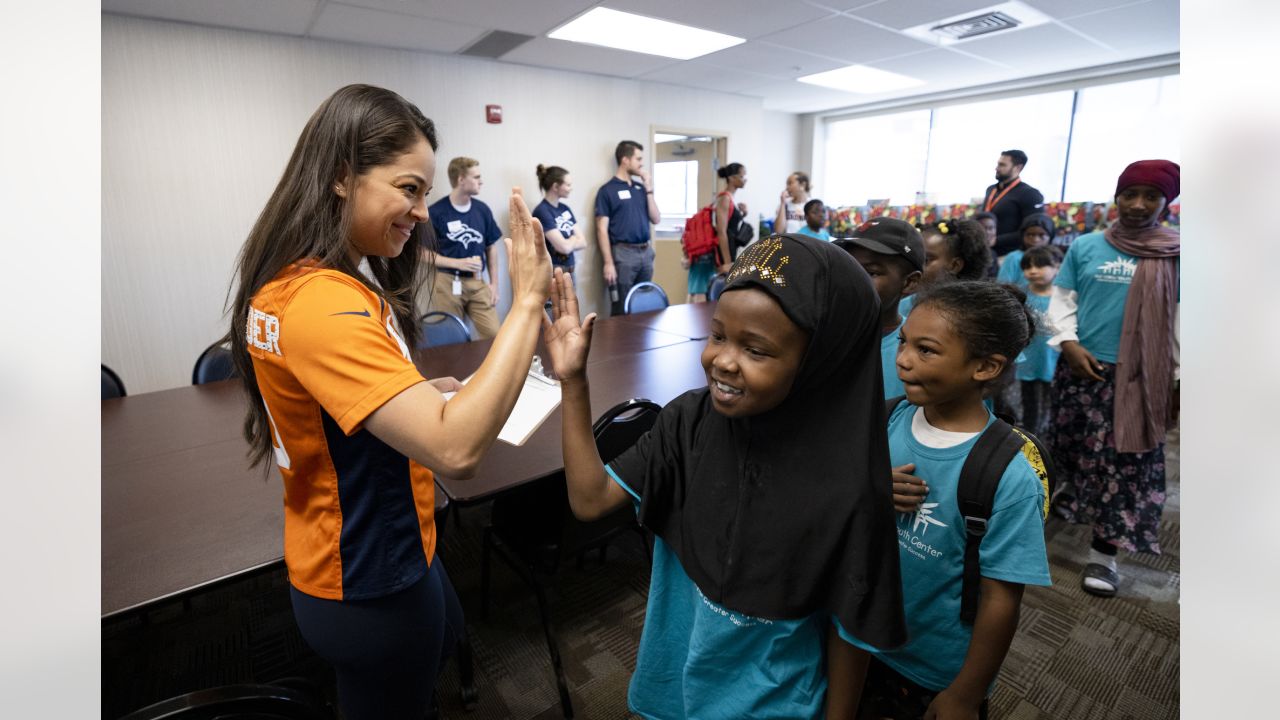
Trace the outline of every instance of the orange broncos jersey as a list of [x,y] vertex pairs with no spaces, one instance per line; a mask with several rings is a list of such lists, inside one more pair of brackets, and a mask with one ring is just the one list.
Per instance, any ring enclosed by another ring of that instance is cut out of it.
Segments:
[[402,590],[423,576],[435,551],[433,473],[402,455],[362,427],[363,421],[386,401],[424,379],[413,364],[389,305],[360,281],[341,272],[295,262],[260,289],[251,302],[246,332],[256,378],[268,412],[275,457],[284,480],[285,558],[292,585],[304,593],[325,599],[348,600],[378,597]]

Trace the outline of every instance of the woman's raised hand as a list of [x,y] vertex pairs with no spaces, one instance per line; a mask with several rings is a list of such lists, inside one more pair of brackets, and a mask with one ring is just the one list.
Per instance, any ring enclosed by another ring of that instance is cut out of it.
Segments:
[[571,275],[556,267],[551,284],[551,298],[554,321],[544,315],[543,326],[544,340],[552,367],[557,378],[563,382],[581,379],[584,375],[596,313],[590,313],[585,320],[580,321],[580,311]]
[[512,283],[513,303],[523,300],[536,303],[539,308],[544,304],[550,289],[551,262],[540,223],[533,217],[523,198],[521,188],[513,187],[509,203],[510,237],[505,239],[508,255],[509,275]]

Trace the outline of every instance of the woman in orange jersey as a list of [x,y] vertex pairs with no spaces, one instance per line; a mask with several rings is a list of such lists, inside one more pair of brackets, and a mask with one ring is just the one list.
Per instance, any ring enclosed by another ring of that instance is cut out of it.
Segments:
[[[409,102],[391,91],[362,84],[341,88],[319,106],[303,130],[283,175],[241,249],[230,339],[250,403],[245,431],[254,464],[273,456],[284,480],[285,550],[294,610],[303,637],[337,672],[339,700],[345,718],[422,718],[431,700],[436,672],[462,630],[461,608],[435,553],[433,471],[460,478],[472,474],[511,412],[531,362],[552,273],[542,236],[518,190],[512,193],[508,249],[513,305],[482,366],[465,388],[452,378],[424,380],[409,357],[420,330],[413,315],[420,278],[434,275],[419,264],[428,232],[426,202],[435,172],[437,142],[433,123]],[[442,391],[458,391],[447,403]]]

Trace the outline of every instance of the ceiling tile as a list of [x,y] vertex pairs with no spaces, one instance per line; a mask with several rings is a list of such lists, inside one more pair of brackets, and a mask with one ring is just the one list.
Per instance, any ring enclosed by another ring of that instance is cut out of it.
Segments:
[[957,44],[954,49],[1014,66],[1019,76],[1030,76],[1089,66],[1101,65],[1119,61],[1121,57],[1116,53],[1088,41],[1055,23],[997,33]]
[[625,77],[633,77],[681,62],[670,58],[540,37],[518,47],[500,59],[504,61],[568,70]]
[[947,49],[935,49],[922,53],[870,63],[874,67],[924,80],[928,83],[924,88],[919,87],[899,92],[900,96],[926,93],[945,89],[983,84],[1007,77],[1012,71]]
[[736,0],[716,2],[700,0],[609,0],[605,4],[610,8],[671,21],[750,39],[832,15],[832,11],[808,4],[773,0]]
[[774,45],[808,52],[852,63],[860,63],[930,49],[931,46],[896,32],[884,30],[854,19],[842,16],[836,16],[829,19],[814,21],[798,27],[765,36],[762,41]]
[[542,35],[584,11],[598,4],[595,0],[543,0],[516,2],[509,0],[467,0],[463,2],[444,0],[342,0],[347,4],[445,20],[463,24],[531,35]]
[[1114,48],[1126,59],[1179,51],[1179,5],[1177,0],[1152,0],[1145,3],[1087,15],[1063,22],[1067,25]]
[[204,0],[102,0],[101,8],[106,12],[266,32],[300,35],[306,32],[319,0],[225,0],[215,3]]
[[456,52],[470,44],[485,32],[483,28],[353,6],[330,2],[323,9],[309,35],[319,38],[414,50],[449,53]]
[[704,56],[699,60],[716,66],[758,73],[776,78],[791,79],[801,76],[838,68],[847,65],[844,61],[830,59],[756,42],[748,42],[743,44]]
[[851,15],[900,30],[1000,4],[1003,0],[928,0],[928,2],[906,2],[899,0],[878,3],[849,11]]
[[1026,4],[1056,19],[1064,19],[1092,13],[1104,10],[1114,9],[1125,5],[1140,4],[1150,0],[1020,0]]
[[738,93],[777,80],[767,76],[717,66],[695,60],[682,62],[641,75],[637,79],[668,83],[733,93]]
[[763,109],[798,113],[813,112],[852,105],[866,100],[865,96],[843,92],[793,81],[777,81],[743,92],[747,94],[763,96]]

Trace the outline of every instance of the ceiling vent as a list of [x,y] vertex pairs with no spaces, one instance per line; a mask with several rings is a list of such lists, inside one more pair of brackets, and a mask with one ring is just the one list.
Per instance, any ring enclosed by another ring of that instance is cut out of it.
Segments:
[[991,33],[1014,28],[1021,24],[1018,20],[1002,12],[991,12],[936,26],[929,28],[931,32],[956,41],[963,40]]
[[533,36],[498,30],[494,30],[484,35],[459,53],[460,55],[497,59],[534,38]]
[[973,9],[965,13],[937,19],[930,22],[903,29],[903,33],[928,44],[945,46],[991,36],[992,34],[1006,31],[1023,30],[1052,22],[1049,16],[1019,0],[1011,0],[984,8]]

